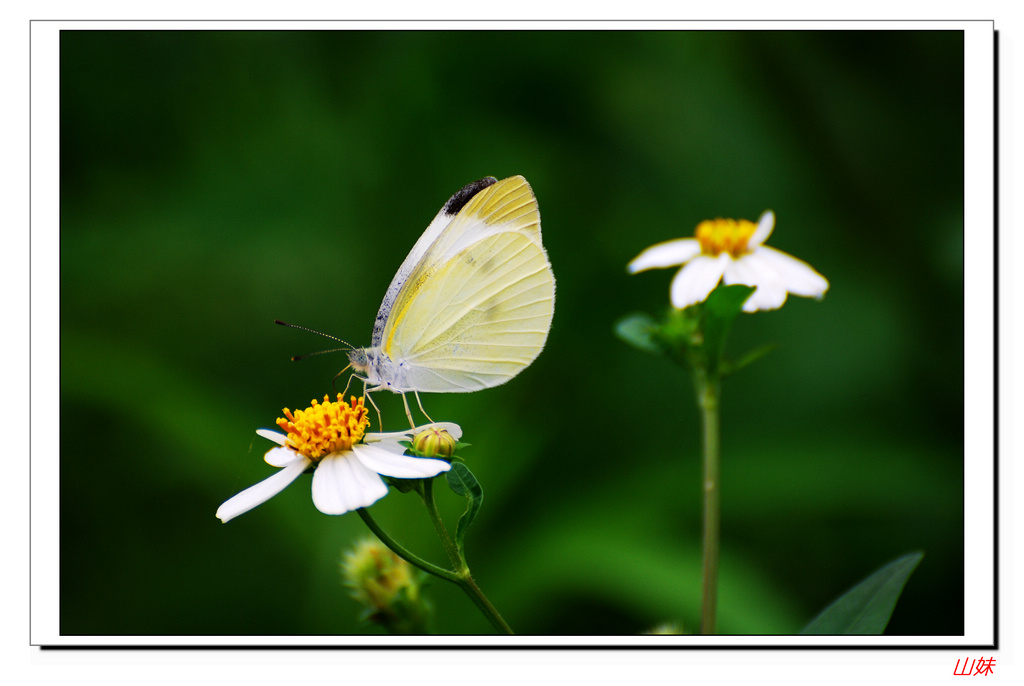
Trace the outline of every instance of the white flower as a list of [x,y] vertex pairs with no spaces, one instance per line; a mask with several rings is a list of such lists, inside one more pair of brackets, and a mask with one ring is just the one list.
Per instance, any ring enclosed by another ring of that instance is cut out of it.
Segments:
[[763,213],[757,225],[747,220],[718,219],[703,221],[696,229],[696,237],[672,240],[649,247],[628,264],[628,271],[634,273],[650,269],[683,265],[671,282],[670,297],[673,306],[680,309],[704,300],[721,280],[727,285],[740,284],[757,287],[742,307],[747,312],[775,309],[783,306],[788,293],[800,296],[821,298],[829,287],[828,281],[808,264],[792,256],[764,245],[773,230],[775,217],[769,209]]
[[371,505],[386,494],[388,489],[380,475],[398,478],[428,478],[449,470],[451,465],[443,460],[406,456],[400,441],[410,441],[420,431],[434,427],[446,430],[457,439],[461,437],[461,427],[452,423],[436,423],[400,432],[363,434],[368,422],[361,398],[346,404],[339,393],[337,403],[312,401],[311,408],[293,413],[285,409],[288,420],[279,419],[278,423],[287,433],[261,429],[258,434],[278,444],[265,454],[265,462],[281,470],[225,501],[215,515],[225,522],[261,504],[280,492],[308,468],[315,465],[312,482],[312,498],[317,509],[326,514],[336,515]]

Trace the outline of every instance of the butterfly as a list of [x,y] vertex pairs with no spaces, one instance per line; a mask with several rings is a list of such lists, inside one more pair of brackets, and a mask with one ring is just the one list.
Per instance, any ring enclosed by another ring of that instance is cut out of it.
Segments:
[[402,395],[408,419],[414,426],[405,393],[413,391],[419,404],[419,393],[468,393],[504,384],[531,364],[544,347],[553,318],[555,281],[552,269],[541,240],[540,216],[536,198],[525,177],[515,176],[499,181],[492,176],[470,183],[451,196],[415,244],[388,287],[375,320],[370,347],[349,350],[350,366],[366,385],[365,394],[386,389]]

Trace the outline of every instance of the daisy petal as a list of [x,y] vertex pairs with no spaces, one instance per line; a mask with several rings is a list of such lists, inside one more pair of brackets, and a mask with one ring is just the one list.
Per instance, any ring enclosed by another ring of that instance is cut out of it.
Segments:
[[745,302],[743,307],[743,311],[752,312],[758,309],[752,303],[754,293],[756,293],[756,283],[753,283],[754,279],[752,274],[748,271],[745,265],[745,260],[741,257],[740,259],[733,262],[728,266],[723,275],[723,284],[728,285],[742,285],[755,286],[755,290]]
[[786,300],[786,289],[769,264],[764,259],[759,259],[763,249],[759,249],[753,253],[745,255],[731,265],[727,270],[724,279],[727,284],[741,284],[753,286],[757,288],[744,304],[743,310],[748,313],[760,310],[778,309]]
[[422,431],[433,427],[447,431],[457,440],[461,439],[462,433],[461,427],[458,424],[450,422],[436,422],[436,423],[419,426],[414,429],[409,429],[404,431],[379,433],[369,433],[365,434],[365,441],[370,442],[396,441],[403,440],[411,440],[412,436]]
[[439,459],[421,458],[401,455],[376,445],[354,445],[353,450],[361,463],[367,468],[377,473],[398,478],[417,478],[432,477],[449,470],[451,465],[447,462]]
[[235,495],[220,506],[215,514],[224,523],[258,506],[280,492],[301,475],[310,462],[306,458],[301,458],[294,461],[268,478]]
[[293,450],[283,447],[277,447],[270,450],[265,454],[264,459],[266,463],[276,467],[282,468],[288,465],[293,461],[297,459],[305,460],[307,459]]
[[665,242],[654,245],[646,249],[642,252],[626,266],[630,274],[654,268],[664,268],[683,264],[700,254],[701,248],[696,238],[685,238]]
[[412,435],[415,433],[416,429],[407,429],[409,430],[394,432],[385,432],[379,433],[369,432],[364,435],[364,442],[370,443],[383,442],[392,442],[404,440],[411,440]]
[[785,302],[787,298],[787,293],[784,288],[762,286],[758,287],[755,291],[745,303],[743,307],[743,311],[749,313],[764,310],[772,310],[780,308]]
[[462,435],[461,427],[458,424],[450,422],[437,422],[435,423],[421,426],[416,429],[415,433],[431,428],[436,428],[447,431],[451,436],[457,440],[461,439]]
[[318,510],[325,514],[336,515],[370,505],[387,494],[387,487],[377,474],[364,467],[350,450],[329,455],[320,462],[313,476],[312,491],[312,499]]
[[793,294],[808,297],[822,297],[829,287],[828,281],[808,264],[786,253],[769,247],[763,246],[758,252],[760,258],[770,265],[778,280]]
[[723,253],[717,258],[700,256],[692,260],[677,273],[672,282],[670,292],[670,298],[674,307],[681,309],[693,304],[703,301],[718,283],[731,260],[729,254]]
[[757,227],[748,242],[748,249],[752,250],[760,246],[767,241],[773,230],[775,222],[775,218],[774,213],[770,210],[766,210],[759,219]]
[[[392,454],[404,455],[406,448],[405,446],[398,443],[399,442],[388,440],[390,441],[381,441],[368,444],[369,445],[376,449],[384,450]],[[403,439],[411,441],[411,437],[407,436]]]
[[256,433],[262,437],[272,441],[282,446],[286,444],[287,436],[279,432],[267,429],[257,429]]

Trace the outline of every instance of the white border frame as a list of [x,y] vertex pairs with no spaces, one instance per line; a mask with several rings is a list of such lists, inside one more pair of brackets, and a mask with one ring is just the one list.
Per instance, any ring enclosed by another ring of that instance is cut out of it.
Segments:
[[[331,22],[97,22],[34,21],[31,25],[31,374],[32,392],[31,521],[31,644],[55,646],[312,646],[641,647],[666,646],[828,647],[991,646],[994,642],[993,492],[994,476],[994,253],[994,28],[992,22],[628,22],[500,22]],[[677,636],[549,637],[429,636],[425,637],[319,636],[247,637],[197,636],[114,636],[64,637],[59,634],[59,520],[58,511],[59,457],[51,433],[56,420],[52,394],[40,390],[59,388],[59,31],[65,30],[283,29],[534,29],[642,29],[757,30],[763,28],[809,30],[963,30],[965,39],[965,372],[965,467],[965,635],[961,637],[911,637]]]

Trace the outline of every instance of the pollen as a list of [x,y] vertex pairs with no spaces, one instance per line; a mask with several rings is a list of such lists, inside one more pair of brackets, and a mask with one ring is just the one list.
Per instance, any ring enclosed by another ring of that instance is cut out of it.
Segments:
[[747,220],[723,219],[719,218],[714,220],[705,220],[696,227],[696,237],[700,244],[702,252],[707,255],[716,256],[724,252],[729,253],[733,258],[738,257],[747,251],[748,242],[758,226]]
[[287,432],[287,445],[315,462],[328,454],[351,449],[352,445],[361,440],[369,423],[363,398],[350,397],[351,403],[346,403],[339,392],[336,402],[331,402],[326,394],[322,404],[313,399],[309,408],[292,412],[287,408],[282,409],[286,418],[277,418],[277,425]]

